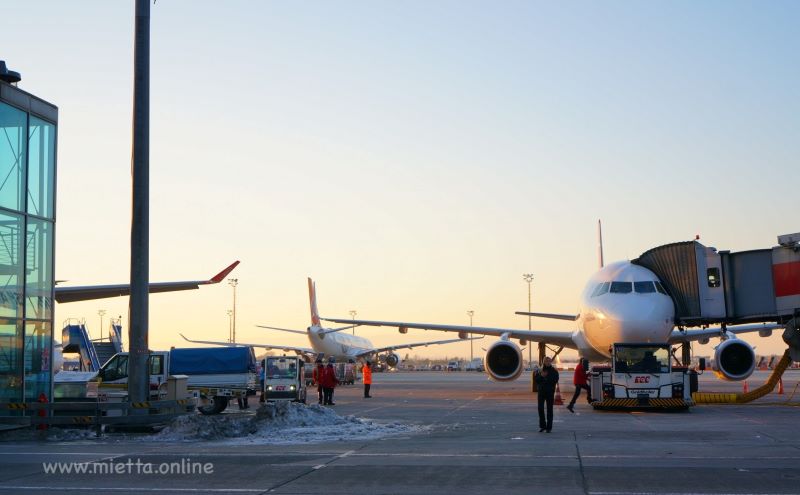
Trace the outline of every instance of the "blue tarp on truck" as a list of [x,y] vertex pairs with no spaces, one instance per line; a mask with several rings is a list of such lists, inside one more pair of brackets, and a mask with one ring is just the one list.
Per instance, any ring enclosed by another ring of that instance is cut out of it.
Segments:
[[170,350],[170,368],[169,373],[173,375],[180,374],[190,375],[213,374],[225,374],[255,372],[256,364],[252,347],[218,347],[216,348],[178,348]]

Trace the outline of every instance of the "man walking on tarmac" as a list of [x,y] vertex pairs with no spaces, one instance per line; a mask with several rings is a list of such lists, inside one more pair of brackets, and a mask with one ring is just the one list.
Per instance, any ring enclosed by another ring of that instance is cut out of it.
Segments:
[[313,384],[317,387],[318,393],[318,400],[319,404],[323,404],[323,385],[322,383],[325,370],[322,359],[317,358],[316,362],[316,366],[313,370],[312,375],[312,380]]
[[579,396],[582,389],[586,389],[587,400],[591,405],[591,395],[590,388],[588,384],[589,368],[588,360],[581,358],[575,369],[573,381],[575,388],[574,394],[569,404],[566,408],[572,413],[574,413],[574,405]]
[[364,387],[364,398],[371,398],[370,392],[370,388],[372,383],[372,376],[371,363],[367,360],[364,364],[362,370],[362,376]]
[[[552,365],[551,357],[545,357],[543,363],[543,367],[535,371],[535,382],[538,388],[538,393],[537,395],[540,432],[545,432],[550,433],[552,429],[553,419],[553,407],[555,391],[559,378],[559,373]],[[547,414],[545,415],[545,404]]]

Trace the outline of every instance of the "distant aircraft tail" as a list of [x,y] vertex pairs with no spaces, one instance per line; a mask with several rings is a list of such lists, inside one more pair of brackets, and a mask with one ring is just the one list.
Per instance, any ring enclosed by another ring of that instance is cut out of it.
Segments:
[[321,322],[317,306],[317,301],[316,297],[315,284],[309,276],[308,280],[309,300],[310,304],[311,320],[312,326],[321,327]]

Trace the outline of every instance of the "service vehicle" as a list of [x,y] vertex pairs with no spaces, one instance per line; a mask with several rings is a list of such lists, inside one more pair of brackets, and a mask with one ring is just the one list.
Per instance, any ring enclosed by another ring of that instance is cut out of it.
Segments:
[[461,371],[461,366],[459,362],[460,361],[449,361],[447,365],[447,371]]
[[303,359],[297,356],[270,356],[265,359],[265,365],[263,371],[263,378],[264,388],[262,392],[265,401],[274,401],[287,400],[306,403],[306,390],[305,363]]
[[[256,360],[251,347],[217,347],[213,348],[174,348],[169,351],[152,351],[148,360],[151,399],[156,399],[166,394],[167,377],[171,375],[186,375],[188,389],[199,394],[198,410],[204,414],[217,414],[225,410],[231,398],[246,398],[249,390],[255,390],[258,385],[258,376],[256,372]],[[116,354],[105,363],[97,373],[98,393],[113,391],[126,390],[128,381],[128,351]]]
[[592,405],[595,409],[614,408],[684,409],[694,405],[691,394],[697,389],[697,373],[685,367],[672,366],[670,345],[648,344],[613,344],[611,366],[592,366],[590,376],[590,382]]

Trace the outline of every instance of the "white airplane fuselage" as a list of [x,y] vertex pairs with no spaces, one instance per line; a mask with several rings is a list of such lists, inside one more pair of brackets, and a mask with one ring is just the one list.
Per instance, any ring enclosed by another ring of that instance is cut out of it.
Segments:
[[374,348],[371,342],[367,339],[346,333],[348,330],[324,334],[322,333],[325,329],[320,326],[313,325],[307,328],[308,338],[312,348],[317,354],[323,354],[326,358],[332,356],[338,361],[346,361],[349,359],[355,359],[359,355]]
[[[607,265],[591,277],[581,295],[579,317],[577,321],[577,329],[572,336],[577,345],[580,355],[592,361],[603,361],[609,359],[611,346],[615,343],[666,343],[674,327],[674,305],[672,300],[664,291],[657,276],[652,271],[624,260]],[[601,284],[608,284],[604,291]]]

